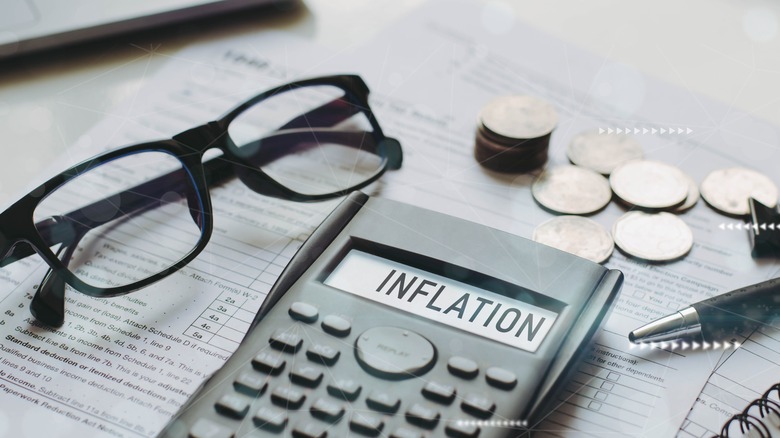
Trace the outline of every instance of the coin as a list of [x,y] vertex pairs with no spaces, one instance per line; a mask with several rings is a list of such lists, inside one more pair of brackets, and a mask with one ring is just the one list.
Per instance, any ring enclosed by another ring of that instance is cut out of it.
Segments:
[[479,117],[481,125],[485,127],[487,131],[498,136],[516,140],[537,138],[551,133],[557,124],[558,116],[554,108],[548,101],[532,96],[515,95],[499,97],[488,103],[482,110]]
[[569,144],[567,148],[567,156],[573,164],[584,167],[608,176],[617,166],[626,162],[644,158],[641,144],[632,137],[624,134],[604,134],[594,130],[584,132],[576,136]]
[[687,224],[678,217],[670,213],[665,212],[655,213],[648,213],[637,211],[631,211],[620,217],[613,226],[612,233],[615,244],[622,250],[630,255],[644,260],[657,262],[670,261],[681,257],[689,252],[693,244],[693,235]]
[[688,181],[686,175],[676,167],[661,162],[649,160],[634,160],[622,164],[612,171],[609,179],[612,189],[620,199],[633,206],[650,209],[662,209],[674,207],[684,202],[688,193]]
[[687,210],[694,206],[698,201],[700,197],[700,193],[697,186],[696,182],[689,175],[685,174],[686,178],[688,181],[688,193],[686,199],[683,204],[677,207],[672,211],[677,212],[682,212]]
[[738,167],[733,167],[713,171],[703,180],[700,187],[701,195],[707,203],[717,210],[729,215],[749,215],[748,198],[752,197],[771,208],[777,206],[778,190],[775,184],[765,175],[750,169]]
[[534,181],[531,188],[534,199],[542,206],[557,213],[568,214],[588,214],[596,212],[606,206],[611,201],[612,193],[609,182],[605,177],[591,170],[571,165],[564,165],[545,170]]
[[559,216],[548,220],[537,226],[531,238],[535,241],[590,260],[599,263],[606,261],[614,251],[614,244],[610,235],[601,225],[590,219],[578,216]]

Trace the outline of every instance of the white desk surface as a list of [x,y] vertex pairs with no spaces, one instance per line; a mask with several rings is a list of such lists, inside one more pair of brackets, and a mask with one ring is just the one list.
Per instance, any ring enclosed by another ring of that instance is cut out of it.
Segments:
[[[164,56],[145,57],[145,49],[154,46],[162,53],[171,53],[188,44],[207,41],[217,37],[285,29],[330,47],[337,48],[351,43],[355,35],[370,36],[423,1],[419,0],[303,0],[293,12],[274,12],[260,18],[247,13],[131,35],[6,61],[0,64],[0,147],[4,157],[0,161],[0,204],[7,204],[35,176],[80,136],[122,101],[129,98],[166,61]],[[745,1],[713,0],[626,2],[617,0],[521,2],[505,0],[515,11],[516,25],[529,24],[609,58],[631,65],[639,70],[733,105],[737,109],[755,114],[776,124],[780,124],[780,2],[753,0]]]

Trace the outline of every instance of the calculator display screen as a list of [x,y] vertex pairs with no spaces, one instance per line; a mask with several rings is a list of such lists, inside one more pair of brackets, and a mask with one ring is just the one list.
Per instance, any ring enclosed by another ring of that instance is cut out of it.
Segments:
[[403,311],[530,352],[535,352],[548,334],[558,314],[546,309],[442,276],[358,250],[352,248],[323,283],[332,287],[381,303]]

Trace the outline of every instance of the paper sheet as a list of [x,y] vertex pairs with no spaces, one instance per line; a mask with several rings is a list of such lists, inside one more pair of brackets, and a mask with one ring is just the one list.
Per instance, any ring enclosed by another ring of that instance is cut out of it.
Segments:
[[[430,4],[398,23],[356,53],[335,54],[278,36],[264,35],[194,47],[177,55],[121,113],[113,114],[72,148],[82,158],[100,147],[165,137],[211,119],[265,87],[296,78],[334,72],[360,72],[372,89],[371,102],[386,133],[402,141],[406,158],[402,170],[386,174],[374,193],[470,219],[529,238],[533,227],[552,216],[533,203],[529,188],[534,175],[503,175],[483,170],[473,158],[473,141],[478,110],[493,97],[508,93],[536,94],[553,102],[562,118],[552,137],[550,165],[565,164],[565,145],[582,130],[597,128],[647,128],[658,133],[637,136],[649,157],[677,165],[700,182],[709,171],[739,163],[773,175],[770,163],[777,157],[773,142],[778,129],[682,90],[666,86],[627,66],[600,59],[518,23],[512,28],[498,28],[483,20],[483,4],[448,2]],[[28,261],[1,271],[0,331],[5,375],[0,376],[1,436],[152,436],[207,374],[219,366],[233,348],[268,288],[300,243],[336,203],[298,204],[277,202],[253,194],[236,181],[214,190],[216,231],[205,253],[186,269],[160,283],[121,299],[97,300],[69,292],[65,327],[55,332],[34,326],[27,310],[30,294],[45,270]],[[615,254],[607,265],[624,271],[626,281],[614,313],[594,340],[594,347],[561,398],[561,407],[541,426],[554,436],[675,436],[721,353],[644,351],[630,348],[625,335],[640,324],[720,291],[767,278],[772,267],[757,265],[750,257],[746,236],[717,228],[728,220],[701,203],[681,217],[694,229],[695,247],[684,260],[664,265],[649,265]],[[614,203],[592,218],[609,228],[624,211]],[[223,253],[243,248],[238,260]],[[667,134],[671,127],[683,129],[684,134]],[[215,317],[220,324],[203,332]],[[533,277],[533,268],[518,265]]]
[[[754,400],[758,399],[773,385],[780,383],[780,331],[777,320],[774,324],[761,326],[743,342],[742,348],[725,355],[723,362],[719,364],[700,394],[682,426],[678,437],[696,437],[711,436],[721,431],[721,427],[735,414],[741,412]],[[730,430],[738,431],[738,423]],[[752,410],[753,415],[758,411]]]

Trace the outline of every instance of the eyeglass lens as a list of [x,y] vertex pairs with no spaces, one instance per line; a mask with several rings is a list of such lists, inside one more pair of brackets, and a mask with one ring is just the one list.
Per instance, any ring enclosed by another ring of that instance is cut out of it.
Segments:
[[34,220],[40,234],[71,272],[87,284],[102,288],[124,286],[158,274],[183,258],[196,247],[201,238],[202,207],[191,177],[176,157],[164,152],[148,151],[125,156],[103,164],[70,180],[42,200],[34,212]]
[[[237,149],[237,155],[262,170],[273,179],[292,190],[307,195],[315,195],[336,192],[356,185],[370,178],[382,169],[385,161],[375,153],[371,125],[362,109],[345,99],[343,89],[331,86],[315,86],[293,89],[279,93],[264,100],[242,112],[228,127],[228,134]],[[281,126],[297,129],[284,135],[275,135],[274,131]],[[319,132],[311,127],[329,127],[334,129],[329,132]],[[331,120],[340,121],[334,126]]]

